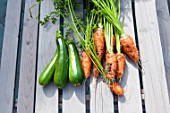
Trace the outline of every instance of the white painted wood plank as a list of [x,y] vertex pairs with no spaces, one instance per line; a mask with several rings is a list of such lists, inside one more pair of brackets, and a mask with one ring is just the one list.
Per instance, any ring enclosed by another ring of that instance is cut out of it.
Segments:
[[7,7],[6,17],[4,34],[3,47],[1,59],[0,76],[1,77],[0,82],[0,89],[3,91],[0,91],[0,112],[3,113],[12,113],[13,109],[13,105],[14,87],[15,81],[16,63],[17,55],[18,39],[20,23],[21,2],[21,1],[22,0],[8,0]]
[[85,84],[81,84],[83,85],[77,87],[73,86],[72,86],[69,82],[63,90],[63,104],[62,109],[63,113],[84,113],[86,112],[85,103]]
[[[36,65],[36,61],[37,43],[38,25],[38,21],[39,20],[30,18],[29,9],[32,6],[37,2],[33,0],[26,0],[25,5],[25,10],[24,17],[22,41],[21,60],[20,75],[19,80],[18,99],[18,105],[17,112],[20,113],[33,113],[34,111],[34,99],[35,81]],[[36,17],[38,14],[38,7],[35,7],[32,11],[33,17]]]
[[142,63],[143,69],[144,67],[143,80],[144,90],[145,100],[145,104],[146,112],[149,113],[170,113],[169,106],[170,108],[169,103],[167,87],[165,72],[165,69],[163,61],[162,50],[160,40],[156,11],[155,4],[155,0],[151,0],[147,1],[143,0],[139,0],[135,2],[135,12],[137,25],[138,37],[140,52]]
[[104,81],[103,83],[103,79],[100,77],[98,78],[96,86],[96,91],[95,88],[95,81],[93,75],[94,74],[91,74],[90,81],[90,113],[114,113],[114,101],[112,92],[111,92],[109,87]]
[[[119,113],[142,113],[142,106],[141,97],[140,86],[139,73],[138,69],[134,63],[135,62],[131,61],[128,57],[126,57],[126,61],[125,72],[123,77],[121,83],[120,83],[124,90],[124,96],[120,97],[119,97],[118,101],[118,105]],[[131,36],[134,40],[135,42],[134,27],[132,13],[132,7],[131,0],[124,0],[122,1],[121,2],[121,13],[120,17],[123,25],[124,26],[125,34],[127,34]]]
[[[48,86],[44,87],[40,86],[38,82],[38,79],[41,73],[53,57],[56,50],[56,30],[58,30],[60,25],[60,21],[59,18],[55,25],[53,25],[50,21],[46,27],[42,26],[40,26],[39,34],[39,38],[38,57],[38,62],[37,75],[36,96],[35,113],[58,113],[58,90],[56,86],[54,84],[52,79],[52,81]],[[41,3],[40,18],[41,20],[52,11],[54,10],[53,1],[51,0],[49,1],[44,1]]]
[[[77,87],[73,86],[72,86],[69,82],[63,90],[63,104],[62,109],[63,113],[84,113],[86,112],[85,99],[85,84],[81,84],[83,85]],[[82,0],[78,0],[79,6],[79,10],[75,13],[78,14],[83,14],[83,2]],[[66,32],[66,28],[65,27],[64,32]]]
[[168,7],[167,0],[156,0],[156,5],[158,20],[159,26],[160,36],[162,47],[164,61],[166,73],[167,82],[168,86],[169,94],[169,99],[170,97],[170,31],[169,33],[170,27],[170,19]]
[[[102,94],[100,96],[100,93],[98,97],[102,98],[103,107],[102,110],[103,108],[102,113],[114,113],[114,108],[115,110],[114,105],[114,101],[112,92],[110,91],[110,87],[105,83],[102,81],[100,81],[101,85],[102,85],[102,89],[100,90],[102,90]],[[97,108],[101,107],[102,106],[97,106]],[[99,112],[100,111],[96,112],[99,113]],[[98,101],[98,98],[97,99]]]

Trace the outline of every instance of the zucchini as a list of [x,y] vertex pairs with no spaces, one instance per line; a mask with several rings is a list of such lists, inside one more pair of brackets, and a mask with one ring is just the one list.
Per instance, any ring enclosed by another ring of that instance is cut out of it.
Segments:
[[68,55],[67,46],[66,46],[64,38],[61,36],[61,31],[57,31],[56,37],[57,43],[59,54],[59,55],[56,62],[57,64],[56,68],[55,69],[54,80],[54,84],[59,88],[63,88],[66,84],[68,80],[68,62],[69,64],[68,59]]
[[56,52],[53,58],[50,62],[46,67],[42,73],[40,75],[39,80],[39,84],[43,86],[47,86],[50,82],[53,76],[56,64],[56,62],[58,55],[58,50],[56,50]]
[[84,79],[83,71],[82,68],[80,60],[78,53],[78,52],[74,43],[70,41],[68,44],[69,60],[69,79],[72,85],[76,86],[80,86],[82,83]]

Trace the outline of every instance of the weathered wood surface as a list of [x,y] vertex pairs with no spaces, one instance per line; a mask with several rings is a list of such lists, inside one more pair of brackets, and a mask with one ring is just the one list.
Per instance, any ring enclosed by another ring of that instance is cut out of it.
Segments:
[[145,104],[146,112],[151,113],[166,113],[170,112],[168,95],[165,72],[163,60],[161,44],[160,43],[160,39],[156,12],[155,1],[153,0],[146,1],[144,0],[139,0],[135,1],[135,12],[137,25],[138,37],[140,52],[143,69],[143,76],[142,74],[143,80],[145,99]]
[[[126,33],[133,37],[135,42],[135,35],[138,40],[142,64],[143,68],[142,75],[139,75],[139,71],[135,64],[127,57],[125,74],[121,82],[125,92],[124,96],[114,100],[114,97],[108,86],[103,82],[101,78],[98,79],[96,87],[96,91],[94,94],[94,89],[93,74],[90,78],[90,113],[113,113],[117,111],[120,113],[142,113],[141,91],[139,76],[142,76],[144,89],[144,102],[146,110],[146,113],[169,113],[170,111],[167,84],[170,86],[169,56],[169,45],[170,43],[169,38],[170,20],[168,8],[168,2],[165,0],[156,0],[156,6],[154,0],[136,0],[134,4],[135,5],[134,10],[132,6],[131,0],[124,0],[121,6],[121,19]],[[49,62],[55,53],[56,47],[55,37],[56,31],[60,26],[59,19],[55,26],[50,22],[46,27],[38,26],[37,20],[29,17],[28,9],[36,2],[32,0],[26,0],[25,6],[24,22],[23,31],[21,61],[19,85],[19,95],[17,107],[17,113],[58,113],[60,105],[63,113],[85,113],[87,109],[85,93],[85,84],[79,87],[74,87],[69,83],[62,91],[63,96],[59,96],[59,92],[55,85],[52,83],[46,87],[39,86],[38,79],[40,74]],[[0,89],[4,89],[0,93],[0,113],[12,113],[13,111],[14,92],[16,69],[17,56],[18,52],[18,39],[20,24],[21,0],[8,0],[5,31],[4,36],[1,67],[0,70]],[[41,4],[40,15],[40,19],[43,19],[48,12],[53,11],[53,5],[52,1],[43,1]],[[33,10],[33,17],[38,16],[38,5]],[[79,14],[83,14],[83,3],[81,2]],[[137,34],[134,33],[134,29],[137,28]],[[118,102],[118,107],[113,104]],[[134,27],[134,21],[138,24]],[[132,15],[132,10],[136,11]],[[133,16],[137,19],[133,21]],[[159,22],[159,28],[157,27]],[[60,97],[60,104],[59,101],[59,97]],[[64,29],[64,34],[66,30]]]
[[[46,27],[40,25],[39,32],[39,36],[38,55],[38,59],[37,74],[36,93],[36,94],[35,113],[58,113],[58,90],[56,86],[55,86],[52,81],[47,87],[43,87],[39,85],[38,79],[41,73],[53,57],[55,53],[56,49],[56,30],[58,30],[60,26],[60,20],[59,18],[55,25],[53,25],[50,21]],[[45,1],[41,3],[40,16],[41,21],[49,12],[53,11],[54,7],[53,6],[53,2],[51,1]]]
[[[120,97],[119,97],[118,101],[119,113],[142,113],[142,109],[141,94],[140,84],[139,75],[140,77],[139,73],[138,68],[133,61],[132,61],[127,57],[126,56],[126,61],[125,72],[121,82],[121,86],[123,87],[124,91],[124,96]],[[125,33],[126,34],[130,35],[134,40],[135,42],[134,24],[133,20],[132,7],[131,0],[123,0],[121,3],[121,13],[120,18],[124,27]]]
[[99,76],[96,83],[95,81],[96,77],[95,79],[92,72],[90,73],[92,73],[90,79],[90,112],[93,113],[114,113],[114,100],[112,92],[110,90],[109,86],[105,83],[104,83],[102,78],[100,77]]
[[1,10],[0,11],[0,64],[1,62],[1,56],[2,52],[3,38],[4,34],[5,22],[6,8],[7,4],[7,0],[1,0],[0,3]]
[[[85,97],[85,84],[83,84],[80,86],[76,87],[72,85],[70,84],[72,83],[68,83],[64,89],[63,90],[63,100],[62,98],[63,104],[62,109],[63,113],[84,113],[86,112]],[[79,10],[75,13],[79,15],[80,13],[82,16],[83,12],[83,1],[81,0],[78,1],[79,5]],[[65,28],[64,31],[65,34],[67,29],[67,28]]]
[[6,20],[5,24],[6,26],[4,32],[3,48],[2,53],[0,69],[0,75],[1,79],[0,80],[0,89],[3,91],[0,91],[0,112],[3,113],[12,113],[13,109],[13,103],[14,89],[15,79],[16,65],[17,53],[18,43],[18,39],[20,23],[21,2],[21,1],[22,0],[8,0],[6,16]]
[[159,26],[160,36],[162,47],[163,54],[165,67],[166,73],[166,77],[168,85],[169,95],[169,99],[170,97],[170,31],[169,33],[170,27],[170,17],[169,12],[170,8],[168,11],[168,5],[166,1],[168,0],[156,0],[156,3],[157,13]]
[[85,84],[82,85],[78,87],[72,86],[69,82],[63,90],[63,104],[62,109],[63,113],[84,113],[86,112],[85,101]]
[[[34,0],[26,0],[25,5],[24,21],[23,26],[22,44],[21,59],[20,75],[19,80],[18,100],[18,107],[17,112],[20,113],[33,113],[34,111],[34,97],[36,73],[36,57],[37,47],[38,25],[38,21],[39,20],[30,18],[29,9],[32,6],[36,3]],[[36,17],[38,14],[38,7],[35,7],[32,11],[33,17]]]

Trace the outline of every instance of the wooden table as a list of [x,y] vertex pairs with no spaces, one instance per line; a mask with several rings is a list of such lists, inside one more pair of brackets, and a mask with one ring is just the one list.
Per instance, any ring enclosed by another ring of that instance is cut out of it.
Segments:
[[[121,82],[125,92],[124,96],[120,97],[113,95],[107,85],[99,77],[97,84],[96,94],[94,95],[92,91],[94,83],[93,82],[93,74],[85,83],[79,87],[75,87],[69,84],[63,89],[57,89],[53,83],[46,87],[40,86],[37,81],[40,74],[55,53],[56,46],[55,41],[55,33],[57,29],[59,29],[63,22],[60,17],[54,26],[51,22],[45,27],[39,26],[37,19],[31,19],[28,10],[35,2],[35,0],[8,0],[6,16],[4,36],[0,72],[0,113],[76,113],[150,113],[170,113],[170,108],[168,92],[168,86],[170,87],[170,41],[169,33],[170,27],[170,21],[167,0],[136,0],[135,2],[131,2],[131,0],[122,0],[121,7],[121,21],[124,27],[126,33],[133,37],[135,42],[139,48],[141,61],[143,70],[142,73],[139,69],[131,60],[127,58],[125,70],[125,74]],[[40,20],[51,11],[53,11],[53,7],[52,0],[44,0],[38,8],[38,6],[33,9],[33,17],[37,16],[40,8]],[[80,0],[80,10],[76,13],[84,14],[85,10],[83,4]],[[66,29],[62,30],[65,34]]]

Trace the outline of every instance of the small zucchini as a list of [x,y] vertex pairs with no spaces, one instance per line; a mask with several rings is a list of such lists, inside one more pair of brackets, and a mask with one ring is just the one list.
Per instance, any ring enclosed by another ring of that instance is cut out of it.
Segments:
[[69,79],[72,85],[76,86],[80,86],[82,83],[84,79],[83,71],[82,68],[80,60],[78,53],[78,52],[74,43],[70,41],[69,40],[67,44],[68,44],[69,60]]
[[54,84],[59,88],[63,88],[66,84],[68,80],[68,62],[69,64],[68,59],[68,55],[67,46],[66,46],[64,38],[61,36],[61,31],[57,31],[56,37],[57,43],[59,54],[58,58],[57,59],[56,65],[57,63],[57,65],[55,69],[54,80]]
[[58,55],[58,50],[56,50],[56,52],[53,58],[50,62],[46,67],[42,73],[40,75],[39,80],[39,84],[43,86],[47,86],[50,82],[53,76],[56,65],[56,63]]

